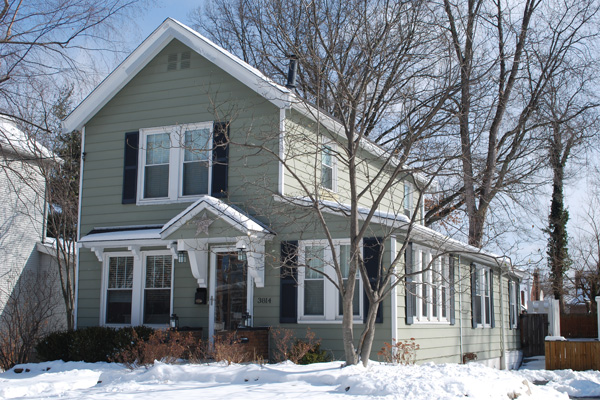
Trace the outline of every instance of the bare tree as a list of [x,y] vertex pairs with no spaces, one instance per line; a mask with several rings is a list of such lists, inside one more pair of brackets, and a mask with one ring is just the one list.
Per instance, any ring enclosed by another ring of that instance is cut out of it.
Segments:
[[[298,61],[297,105],[312,114],[315,137],[299,129],[286,133],[286,152],[282,154],[270,145],[253,144],[251,139],[238,144],[255,148],[277,159],[292,178],[298,190],[281,200],[288,209],[283,215],[292,215],[299,209],[304,210],[307,222],[324,235],[333,253],[331,271],[306,263],[302,265],[333,283],[341,294],[343,311],[342,332],[347,364],[367,363],[373,343],[377,310],[380,304],[403,279],[404,273],[400,268],[413,225],[422,218],[417,206],[407,220],[401,202],[389,205],[388,218],[396,221],[389,228],[378,222],[380,210],[389,197],[403,197],[403,181],[418,175],[414,182],[420,190],[417,205],[443,164],[443,159],[438,156],[443,146],[443,130],[448,118],[441,110],[456,89],[450,67],[442,61],[447,58],[447,48],[431,29],[432,15],[425,2],[403,1],[319,1],[287,3],[279,0],[268,0],[255,2],[216,0],[209,9],[208,18],[199,20],[201,28],[219,43],[277,78],[284,75],[283,59],[289,54]],[[403,239],[396,258],[386,265],[379,259],[375,278],[370,280],[360,243],[375,231],[379,232],[381,246],[396,233]],[[342,214],[349,223],[347,235],[350,239],[349,270],[343,271],[336,253],[330,213]],[[356,280],[359,275],[369,301],[366,323],[356,348],[354,344],[353,308]],[[322,157],[334,157],[338,161],[340,177],[347,185],[338,197],[323,189]],[[297,170],[298,162],[309,163],[309,170]]]
[[461,156],[457,168],[461,172],[453,178],[454,187],[429,210],[426,217],[428,225],[435,222],[454,210],[464,208],[468,221],[469,244],[479,247],[483,245],[487,217],[494,201],[499,196],[508,196],[535,188],[537,183],[535,173],[545,166],[542,143],[540,125],[550,123],[533,117],[550,90],[551,83],[563,70],[568,59],[584,52],[597,35],[596,22],[598,3],[594,1],[573,2],[529,0],[523,2],[470,0],[466,2],[443,0],[439,14],[442,28],[447,32],[460,73],[460,92],[451,111],[456,120]]

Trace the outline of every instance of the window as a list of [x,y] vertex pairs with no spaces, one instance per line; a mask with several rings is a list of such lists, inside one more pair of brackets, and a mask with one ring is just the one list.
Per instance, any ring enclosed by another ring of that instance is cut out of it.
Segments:
[[113,253],[105,255],[104,270],[102,312],[101,324],[128,325],[167,325],[172,311],[172,277],[173,269],[172,256],[169,252],[153,251],[141,252],[139,258],[134,257],[131,252]]
[[168,324],[170,315],[172,255],[150,255],[145,258],[145,271],[146,275],[145,279],[144,298],[144,324]]
[[433,253],[429,249],[413,250],[413,259],[416,265],[420,265],[420,269],[415,270],[422,273],[414,275],[412,282],[408,288],[416,295],[417,300],[414,305],[412,312],[416,322],[449,322],[450,306],[450,299],[449,295],[450,289],[449,261],[447,257],[434,257]]
[[[334,284],[324,277],[323,273],[331,277],[335,277],[333,258],[333,253],[326,241],[305,241],[299,243],[299,265],[304,266],[299,269],[298,311],[299,321],[338,321],[342,319],[342,301],[340,293]],[[347,282],[350,264],[350,244],[346,241],[337,241],[335,245],[335,252],[343,275],[343,285]],[[362,283],[357,273],[353,302],[353,313],[356,321],[362,321]]]
[[335,160],[334,149],[332,144],[326,144],[322,146],[321,157],[321,186],[326,189],[333,191],[336,191],[336,165]]
[[131,324],[132,304],[133,274],[133,257],[110,257],[108,268],[108,281],[106,299],[106,315],[105,317],[106,323],[127,324]]
[[140,155],[141,164],[139,182],[143,182],[139,189],[138,198],[141,202],[158,202],[184,200],[196,196],[209,193],[212,162],[212,123],[197,123],[199,124],[180,125],[145,129],[141,130]]
[[411,183],[407,182],[404,182],[404,195],[403,202],[404,214],[410,218],[411,217],[412,207],[412,196],[413,196]]
[[492,271],[488,268],[478,266],[474,268],[472,280],[472,284],[474,284],[474,288],[472,288],[473,298],[473,325],[478,326],[489,327],[493,325],[493,318],[492,314],[493,310],[492,297]]
[[510,327],[513,329],[517,329],[518,325],[519,311],[519,305],[520,287],[517,281],[510,280],[508,281],[509,289],[509,311]]

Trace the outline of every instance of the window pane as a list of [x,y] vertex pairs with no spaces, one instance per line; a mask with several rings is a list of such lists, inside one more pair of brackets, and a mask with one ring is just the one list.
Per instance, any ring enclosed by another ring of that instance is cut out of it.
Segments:
[[490,324],[490,316],[491,312],[490,307],[490,299],[489,297],[485,297],[485,322],[486,324]]
[[323,279],[323,275],[319,271],[323,271],[324,261],[324,247],[320,246],[307,246],[305,252],[305,261],[308,268],[306,268],[305,279]]
[[342,273],[343,278],[347,278],[349,273],[350,265],[350,245],[340,245],[339,250],[340,261],[340,265]]
[[144,189],[144,198],[155,198],[168,197],[169,175],[169,164],[164,165],[145,166]]
[[209,143],[210,137],[210,130],[206,128],[204,129],[194,130],[185,132],[184,145],[184,162],[193,161],[202,161],[209,162],[210,150],[211,147]]
[[184,196],[191,195],[208,194],[209,164],[206,162],[185,162],[183,165],[183,184],[182,193]]
[[160,134],[153,134],[147,136],[146,147],[146,165],[169,164],[170,144],[169,133],[162,133]]
[[109,277],[108,288],[115,289],[132,288],[133,270],[133,257],[110,257],[109,264]]
[[427,301],[428,295],[428,287],[426,283],[423,283],[422,286],[422,314],[423,316],[427,316],[428,314],[427,310],[428,306],[428,299]]
[[304,284],[305,288],[304,299],[304,315],[324,315],[324,280],[305,280]]
[[146,288],[171,288],[171,272],[172,256],[158,255],[160,256],[147,256],[146,261]]
[[321,163],[322,167],[321,174],[321,183],[322,187],[332,190],[333,186],[333,156],[331,147],[327,146],[323,146],[321,154],[322,158]]
[[437,317],[438,315],[438,300],[437,287],[435,286],[433,286],[431,290],[432,294],[432,315],[433,317]]
[[114,323],[119,324],[130,324],[131,322],[132,290],[107,290],[106,323],[110,324]]
[[444,287],[441,288],[442,296],[441,302],[442,306],[442,318],[446,318],[447,316],[447,301],[446,288]]
[[482,299],[480,295],[476,295],[475,298],[474,305],[474,309],[473,311],[476,324],[481,324],[482,322],[481,311],[482,313],[481,303]]
[[146,289],[144,296],[144,324],[168,324],[170,316],[170,289],[162,289],[158,290],[154,289]]

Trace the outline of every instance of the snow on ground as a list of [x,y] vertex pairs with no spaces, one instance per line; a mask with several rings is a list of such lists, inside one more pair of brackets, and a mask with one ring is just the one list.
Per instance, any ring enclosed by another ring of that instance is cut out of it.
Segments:
[[[157,362],[154,366],[131,371],[118,364],[55,361],[35,364],[24,364],[0,374],[0,399],[133,399],[137,398],[166,400],[207,399],[334,399],[339,398],[432,400],[437,399],[537,399],[541,400],[568,399],[567,393],[578,396],[600,395],[600,372],[547,371],[541,370],[500,371],[474,363],[465,365],[449,364],[427,364],[416,366],[392,366],[371,362],[367,368],[360,366],[341,368],[342,362],[334,362],[301,366],[288,363],[260,365],[228,365],[222,364],[198,365],[170,365]],[[534,381],[551,381],[545,386],[534,386]]]

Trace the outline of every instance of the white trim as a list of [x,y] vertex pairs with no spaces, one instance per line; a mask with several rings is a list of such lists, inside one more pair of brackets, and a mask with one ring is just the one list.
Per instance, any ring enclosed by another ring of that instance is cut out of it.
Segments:
[[75,131],[85,124],[113,97],[164,48],[174,39],[178,40],[256,92],[280,108],[289,106],[292,94],[288,89],[276,83],[256,69],[226,51],[192,29],[171,18],[167,18],[164,22],[145,39],[104,81],[94,89],[62,123],[63,131]]
[[[333,193],[337,193],[338,189],[337,180],[338,175],[337,166],[337,144],[330,140],[324,141],[320,146],[319,156],[320,166],[319,174],[320,178],[319,185],[320,188]],[[323,155],[325,147],[329,148],[331,153],[331,166],[326,166],[331,168],[331,188],[323,187]]]
[[[332,259],[333,253],[330,248],[328,240],[323,239],[319,240],[303,240],[299,241],[298,250],[298,280],[297,303],[297,323],[342,323],[342,316],[338,314],[339,308],[339,292],[335,286],[325,275],[326,275],[336,280],[336,276]],[[322,316],[304,315],[304,296],[305,266],[305,250],[307,246],[318,246],[324,248],[324,274],[322,278],[324,283],[324,299],[324,312]],[[359,314],[353,317],[353,323],[363,323],[364,296],[360,295],[363,293],[363,283],[357,270],[357,279],[359,283],[354,290],[359,292]],[[337,239],[332,242],[337,247],[336,252],[338,257],[340,256],[339,245],[350,245],[350,239]],[[362,248],[362,242],[358,245]]]
[[[433,316],[433,294],[432,290],[434,277],[436,273],[442,274],[442,259],[439,257],[434,260],[429,270],[425,272],[425,283],[423,280],[423,274],[415,274],[413,280],[417,289],[414,297],[416,302],[416,315],[413,321],[414,324],[435,324],[450,325],[450,284],[447,280],[436,287],[437,311],[436,309],[437,316]],[[417,245],[413,245],[413,267],[416,272],[423,270],[425,261],[428,266],[435,254],[433,250],[424,246]],[[446,305],[442,304],[442,287],[446,287]],[[423,295],[423,287],[427,287],[427,299]],[[442,256],[446,261],[446,266],[449,267],[449,260],[447,256]],[[423,312],[424,302],[428,303],[426,313]],[[442,317],[445,306],[446,317]],[[423,255],[427,256],[423,262]]]
[[[213,146],[213,121],[202,122],[146,128],[140,129],[139,147],[138,154],[138,178],[136,205],[143,205],[188,202],[195,201],[202,196],[211,194],[212,180],[212,171],[213,163],[211,150]],[[186,131],[208,129],[209,135],[206,148],[201,150],[210,153],[208,159],[207,193],[192,195],[183,195],[183,169],[185,148],[184,144]],[[146,156],[147,138],[152,135],[158,135],[166,133],[169,137],[170,149],[169,147],[168,178],[168,184],[167,197],[157,198],[144,198],[145,184]]]
[[[103,253],[101,290],[100,301],[100,309],[99,326],[119,327],[143,325],[155,328],[166,328],[168,324],[143,324],[144,306],[144,299],[146,268],[146,257],[150,255],[154,255],[173,256],[169,250],[149,250],[140,252],[139,257],[136,257],[132,251],[125,251],[109,252]],[[109,262],[111,257],[133,257],[133,263],[132,291],[131,310],[131,324],[112,324],[106,323],[106,307],[108,284],[108,276]],[[172,315],[174,306],[173,302],[174,286],[174,263],[172,260],[171,265],[170,309]]]
[[[490,291],[487,296],[490,300],[490,310],[487,310],[485,306],[485,298],[486,300],[485,291],[485,272],[488,272],[489,274],[493,274],[493,271],[490,267],[479,264],[475,264],[475,270],[477,283],[479,281],[483,291],[479,296],[481,305],[481,323],[477,323],[476,326],[478,328],[491,328],[492,314],[495,313],[494,306],[492,302],[493,297],[492,293],[494,288],[493,289],[492,280],[488,275],[487,289]],[[489,314],[490,323],[486,323],[486,317]],[[475,291],[477,295],[477,290],[475,287]],[[472,304],[473,303],[474,299],[471,299]],[[475,315],[471,316],[475,319]],[[473,314],[475,311],[473,309]],[[470,292],[473,293],[473,290]]]
[[285,158],[285,150],[286,152],[285,143],[285,139],[286,131],[285,127],[286,113],[286,109],[281,107],[280,112],[280,124],[279,147],[279,154],[278,171],[279,177],[278,184],[279,188],[278,192],[280,196],[285,196],[285,170],[284,166]]
[[262,234],[266,237],[272,237],[271,232],[265,228],[251,217],[220,200],[204,194],[196,202],[189,206],[183,211],[174,217],[164,225],[160,232],[160,237],[164,239],[170,235],[197,215],[203,210],[207,210],[243,233],[247,234],[251,232],[257,234]]

